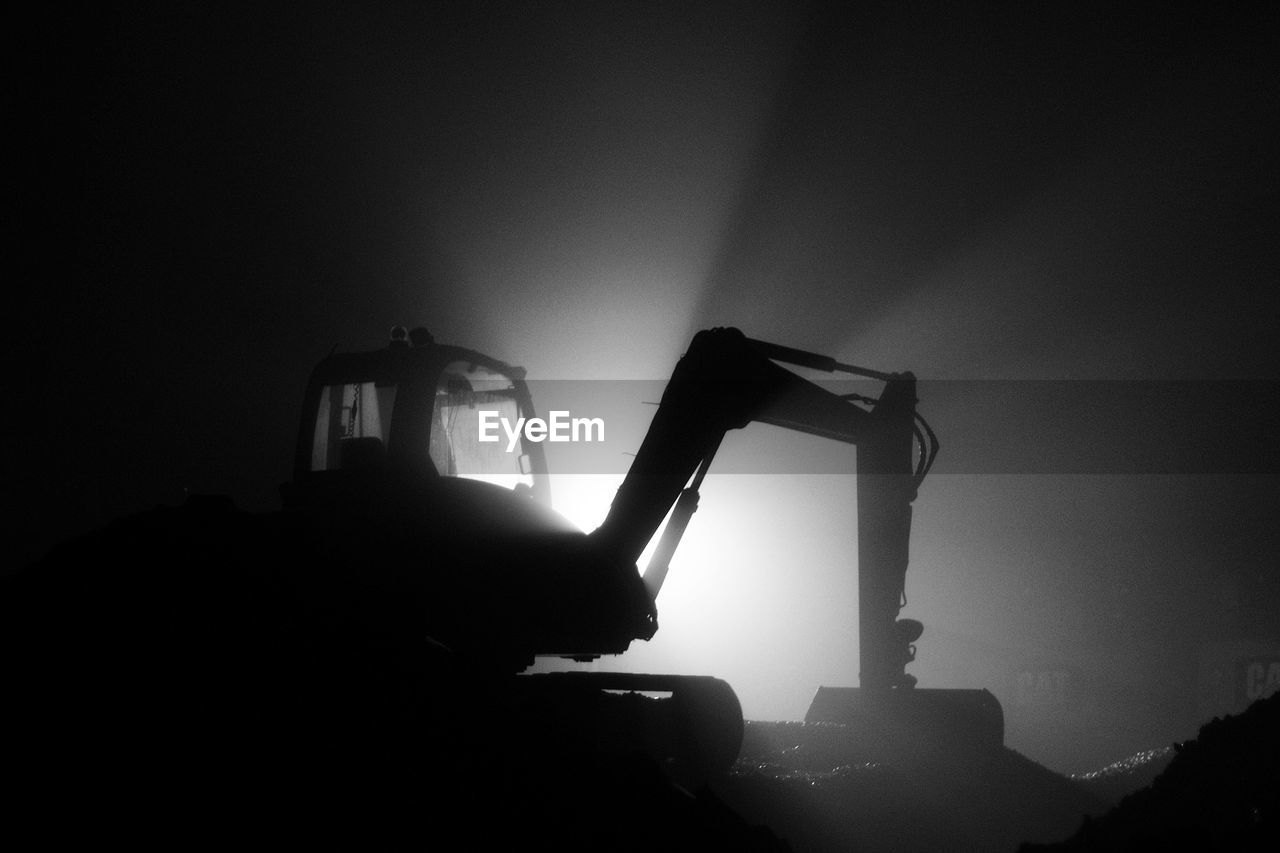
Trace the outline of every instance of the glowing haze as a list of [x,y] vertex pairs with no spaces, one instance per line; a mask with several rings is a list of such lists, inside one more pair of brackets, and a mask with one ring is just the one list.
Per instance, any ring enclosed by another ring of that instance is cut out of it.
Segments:
[[[41,185],[23,199],[27,281],[17,342],[32,368],[14,397],[42,416],[14,483],[29,498],[13,522],[19,555],[33,556],[59,537],[191,491],[227,492],[252,509],[274,507],[276,485],[287,477],[305,373],[328,349],[379,346],[392,324],[427,325],[438,338],[526,366],[532,379],[665,379],[696,328],[736,324],[753,336],[928,380],[1188,380],[1185,410],[1194,413],[1209,380],[1277,378],[1269,346],[1277,314],[1275,14],[1000,9],[780,3],[395,4],[372,11],[334,4],[292,12],[191,7],[48,14],[33,30],[25,108]],[[996,396],[972,394],[923,386],[921,409],[941,435],[943,464],[917,500],[905,613],[926,622],[915,671],[927,686],[990,687],[1006,704],[1012,745],[1056,765],[1109,759],[1195,732],[1196,656],[1214,642],[1278,640],[1263,612],[1280,601],[1274,574],[1275,457],[1264,452],[1243,469],[1194,471],[1176,462],[1114,470],[1033,469],[1038,447],[1059,459],[1117,449],[1126,458],[1169,443],[1157,422],[1144,431],[1099,416],[1078,429],[1025,405],[1010,415]],[[799,718],[818,684],[857,684],[856,551],[852,476],[713,474],[660,599],[660,635],[606,666],[722,675],[736,687],[749,718]],[[1017,672],[1071,672],[1086,689],[1083,736],[1069,738],[1055,707],[1013,701]],[[620,473],[556,481],[556,505],[587,530],[603,518]],[[721,457],[832,453],[820,442],[759,426],[729,436]],[[1273,422],[1252,388],[1220,436],[1227,446]],[[993,467],[979,460],[1010,446],[1025,454],[1021,466]],[[636,435],[652,412],[636,400]]]

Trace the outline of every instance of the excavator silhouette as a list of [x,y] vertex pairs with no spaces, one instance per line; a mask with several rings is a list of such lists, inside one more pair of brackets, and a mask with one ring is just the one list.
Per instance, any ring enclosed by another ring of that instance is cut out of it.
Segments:
[[[469,349],[436,343],[425,330],[396,330],[384,349],[330,355],[315,367],[305,393],[293,472],[277,512],[245,512],[224,496],[191,495],[182,506],[161,506],[72,539],[4,581],[0,596],[0,668],[10,725],[3,766],[33,798],[36,823],[53,828],[69,809],[82,817],[71,832],[97,839],[108,824],[165,848],[195,832],[237,845],[266,815],[277,836],[262,843],[352,846],[437,834],[448,825],[478,834],[500,814],[512,839],[556,813],[559,836],[579,832],[578,810],[595,810],[597,830],[635,822],[635,796],[678,824],[699,811],[672,805],[666,784],[688,791],[734,763],[746,729],[733,688],[716,677],[587,672],[524,674],[539,655],[588,660],[619,653],[658,630],[655,600],[724,434],[757,421],[849,443],[857,450],[860,687],[820,687],[806,719],[843,732],[841,745],[867,761],[930,742],[984,749],[1002,746],[1003,722],[998,702],[985,690],[927,690],[905,671],[923,626],[900,617],[913,501],[938,449],[933,433],[917,414],[914,377],[864,370],[721,328],[698,332],[675,369],[635,458],[600,528],[586,534],[550,508],[547,462],[541,443],[479,442],[479,418],[485,411],[512,422],[537,415],[522,370]],[[854,374],[884,382],[878,399],[838,395],[804,379],[779,363]],[[670,518],[643,576],[635,563],[670,511]],[[332,829],[343,814],[352,816],[340,838]],[[646,767],[670,782],[647,784]]]
[[[494,412],[510,421],[537,416],[522,370],[467,349],[437,344],[426,330],[395,330],[390,346],[380,351],[331,355],[314,369],[304,401],[293,482],[283,488],[285,515],[310,520],[311,536],[331,558],[355,567],[386,552],[414,556],[377,570],[395,578],[408,609],[392,622],[429,636],[464,667],[498,676],[518,673],[540,655],[586,660],[619,653],[658,630],[655,602],[676,547],[697,506],[700,486],[727,431],[762,422],[854,445],[857,451],[859,688],[820,688],[805,720],[847,723],[873,751],[941,741],[1000,746],[1004,727],[999,703],[986,690],[926,690],[906,671],[924,627],[917,620],[897,618],[903,603],[913,500],[937,453],[938,439],[916,411],[916,381],[911,373],[881,373],[747,337],[735,328],[699,331],[674,370],[642,443],[601,527],[584,535],[551,509],[544,447],[522,437],[519,449],[477,442],[480,412]],[[715,678],[609,673],[565,673],[517,678],[530,707],[556,709],[547,718],[619,736],[601,696],[655,691],[671,696],[642,728],[650,734],[644,747],[697,774],[724,770],[738,754],[743,730],[741,710],[730,686]],[[836,394],[780,366],[778,362],[883,381],[879,398]],[[671,517],[643,576],[635,564],[670,512]]]

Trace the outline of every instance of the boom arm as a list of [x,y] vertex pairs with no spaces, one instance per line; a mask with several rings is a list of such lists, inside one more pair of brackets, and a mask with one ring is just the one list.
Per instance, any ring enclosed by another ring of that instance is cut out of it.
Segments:
[[[634,564],[670,509],[679,500],[645,580],[654,596],[661,584],[672,552],[697,503],[697,489],[725,432],[757,421],[857,445],[860,658],[862,686],[878,688],[909,686],[915,681],[902,670],[912,658],[918,623],[895,621],[901,606],[907,564],[912,502],[936,450],[936,440],[927,441],[916,427],[915,380],[911,374],[884,374],[843,365],[824,357],[746,338],[739,330],[727,328],[699,331],[674,371],[649,430],[603,524],[591,535],[601,546]],[[868,411],[775,364],[774,359],[819,369],[861,373],[888,383]],[[920,463],[913,467],[913,436],[921,439]]]

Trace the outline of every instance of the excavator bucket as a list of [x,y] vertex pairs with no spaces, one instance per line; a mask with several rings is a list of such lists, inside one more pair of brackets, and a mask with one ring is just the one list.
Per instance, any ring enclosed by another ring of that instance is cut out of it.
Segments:
[[891,761],[906,757],[948,755],[969,756],[994,752],[1003,747],[1004,721],[1002,708],[993,694],[984,689],[935,689],[921,688],[887,689],[849,688],[821,686],[816,693],[804,719],[807,724],[823,723],[841,725],[841,739],[855,760]]

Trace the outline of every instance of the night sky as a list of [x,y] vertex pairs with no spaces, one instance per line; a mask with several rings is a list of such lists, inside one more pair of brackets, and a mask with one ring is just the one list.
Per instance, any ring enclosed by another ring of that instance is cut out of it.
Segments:
[[[304,378],[330,349],[380,346],[392,325],[427,325],[439,339],[485,351],[545,379],[665,379],[695,329],[718,325],[881,370],[913,370],[923,381],[920,407],[943,441],[939,466],[918,499],[906,612],[927,623],[915,671],[925,686],[991,687],[1010,709],[1010,674],[1032,665],[1071,670],[1094,688],[1097,754],[1194,735],[1195,708],[1184,708],[1197,654],[1210,642],[1280,641],[1275,431],[1280,257],[1280,26],[1275,12],[1023,3],[973,12],[962,4],[534,3],[300,4],[294,10],[187,3],[44,12],[18,37],[16,101],[21,159],[11,160],[11,360],[10,533],[15,566],[70,535],[192,492],[230,493],[243,508],[269,510],[288,475]],[[731,436],[662,598],[663,632],[626,667],[721,674],[739,690],[748,718],[799,718],[817,684],[856,683],[852,477],[750,473],[734,459],[828,450],[763,427]],[[1033,733],[1051,722],[1028,711],[1014,745],[1048,761],[1071,751]],[[601,517],[624,464],[596,484],[596,513],[562,505],[582,525]]]

